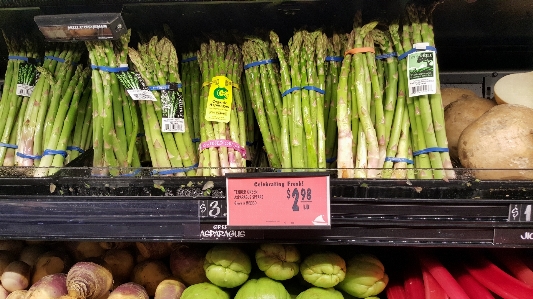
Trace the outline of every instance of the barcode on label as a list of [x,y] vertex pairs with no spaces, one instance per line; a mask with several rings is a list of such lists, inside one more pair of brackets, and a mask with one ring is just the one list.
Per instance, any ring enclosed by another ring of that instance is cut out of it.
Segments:
[[163,118],[163,123],[162,132],[176,132],[181,133],[185,132],[185,124],[184,119],[176,118]]
[[411,94],[423,94],[434,93],[434,90],[432,85],[421,85],[417,86],[413,86],[411,90]]
[[151,91],[147,90],[138,89],[136,90],[127,90],[128,94],[130,95],[133,100],[146,100],[155,101],[157,100]]
[[26,97],[30,97],[35,87],[36,86],[33,86],[25,84],[17,84],[16,95]]

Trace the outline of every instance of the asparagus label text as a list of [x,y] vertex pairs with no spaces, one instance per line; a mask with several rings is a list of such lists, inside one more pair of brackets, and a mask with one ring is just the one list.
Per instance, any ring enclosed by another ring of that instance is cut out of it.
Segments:
[[419,51],[408,55],[407,59],[409,95],[410,97],[423,95],[434,94],[436,93],[435,55],[435,52],[431,51]]
[[231,110],[233,98],[232,92],[233,84],[231,80],[224,76],[215,76],[211,81],[207,105],[205,119],[208,121],[222,122],[226,123],[230,121]]

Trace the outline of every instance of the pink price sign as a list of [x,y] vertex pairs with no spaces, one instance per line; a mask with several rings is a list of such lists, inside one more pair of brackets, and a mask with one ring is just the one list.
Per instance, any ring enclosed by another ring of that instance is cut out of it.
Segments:
[[283,173],[261,174],[257,176],[252,176],[248,173],[245,177],[241,174],[228,174],[226,179],[227,207],[227,227],[255,228],[262,229],[268,228],[277,229],[312,228],[331,229],[330,200],[330,178],[328,173]]

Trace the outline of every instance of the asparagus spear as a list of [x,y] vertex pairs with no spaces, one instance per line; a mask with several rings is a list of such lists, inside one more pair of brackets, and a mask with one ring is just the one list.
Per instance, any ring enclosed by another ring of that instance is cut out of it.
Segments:
[[[352,148],[353,137],[350,122],[348,106],[348,77],[350,72],[352,57],[351,55],[345,55],[343,61],[339,78],[339,82],[337,90],[337,116],[338,138],[338,161],[337,165],[338,169],[338,178],[354,178],[354,163],[353,159],[354,155]],[[354,43],[355,37],[355,33],[353,30],[349,37],[347,43],[347,47],[351,47]]]
[[[281,158],[281,165],[284,170],[289,170],[293,168],[292,158],[291,135],[291,128],[289,118],[292,100],[292,94],[288,93],[282,100],[281,128],[280,147],[282,153]],[[272,30],[270,33],[270,40],[276,52],[280,65],[281,90],[289,90],[292,85],[290,74],[290,68],[287,62],[285,53],[277,35]]]

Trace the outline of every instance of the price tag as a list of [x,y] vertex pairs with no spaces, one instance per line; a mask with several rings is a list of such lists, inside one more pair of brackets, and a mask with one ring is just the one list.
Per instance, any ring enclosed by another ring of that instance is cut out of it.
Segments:
[[532,220],[531,215],[532,217],[532,208],[533,204],[510,204],[509,211],[508,221],[511,222],[531,222]]
[[236,174],[227,174],[226,186],[227,202],[227,223],[229,227],[263,228],[271,228],[278,229],[285,228],[289,229],[298,228],[318,228],[331,229],[330,204],[330,178],[328,173],[278,173],[262,174],[255,176]]
[[223,218],[227,216],[227,212],[226,201],[225,199],[215,199],[211,200],[200,200],[199,205],[199,211],[200,217],[204,219],[208,218],[215,219],[219,219]]

